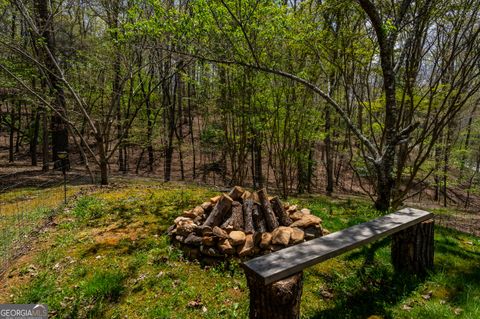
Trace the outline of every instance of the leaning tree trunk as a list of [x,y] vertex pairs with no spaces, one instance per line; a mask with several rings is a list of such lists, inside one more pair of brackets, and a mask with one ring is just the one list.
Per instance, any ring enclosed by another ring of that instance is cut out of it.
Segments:
[[247,274],[247,281],[250,293],[250,319],[294,319],[300,317],[300,306],[303,284],[303,271],[292,276],[268,285],[265,285],[255,277],[251,276]]

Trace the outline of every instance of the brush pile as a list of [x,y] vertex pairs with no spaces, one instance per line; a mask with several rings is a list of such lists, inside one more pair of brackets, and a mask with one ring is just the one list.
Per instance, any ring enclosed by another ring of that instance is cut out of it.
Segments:
[[249,192],[236,185],[228,194],[221,194],[184,213],[179,217],[175,219],[174,224],[167,230],[173,242],[181,247],[186,254],[191,258],[236,256],[241,257],[261,255],[309,240],[323,235],[324,231],[321,226],[322,220],[311,214],[309,209],[300,209],[295,205],[283,204],[278,197],[269,197],[265,189],[255,192]]

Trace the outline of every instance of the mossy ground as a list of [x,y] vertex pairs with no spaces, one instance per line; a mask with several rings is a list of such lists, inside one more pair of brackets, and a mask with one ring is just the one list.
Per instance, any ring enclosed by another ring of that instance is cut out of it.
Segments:
[[[32,250],[16,262],[0,281],[0,302],[32,303],[39,302],[48,304],[56,318],[244,318],[248,316],[248,292],[242,271],[237,261],[210,267],[184,259],[181,252],[170,245],[165,230],[182,211],[204,201],[217,193],[213,189],[179,184],[138,183],[93,190],[68,205],[55,219],[57,225],[40,234]],[[437,226],[435,238],[436,249],[435,270],[424,280],[394,273],[390,263],[389,240],[383,240],[308,269],[305,273],[304,291],[302,299],[302,318],[407,318],[480,318],[480,239]],[[379,216],[368,203],[361,200],[337,200],[321,196],[289,199],[310,209],[324,220],[324,226],[332,232]]]

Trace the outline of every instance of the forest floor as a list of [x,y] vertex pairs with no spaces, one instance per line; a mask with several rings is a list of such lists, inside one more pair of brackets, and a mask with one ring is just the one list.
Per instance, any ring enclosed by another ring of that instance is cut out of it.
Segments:
[[[116,179],[110,187],[72,186],[69,193],[69,202],[44,219],[41,227],[30,234],[29,243],[10,264],[0,278],[0,303],[27,303],[42,302],[48,304],[53,318],[246,318],[248,311],[248,289],[238,260],[212,267],[185,259],[179,250],[171,246],[165,231],[182,211],[193,206],[218,193],[218,189],[196,186],[184,183],[162,183],[147,179],[131,181]],[[435,269],[424,281],[414,277],[395,276],[390,261],[389,239],[386,239],[312,267],[306,271],[301,311],[304,318],[480,318],[480,238],[443,227],[443,220],[441,226],[437,223],[435,235]],[[324,227],[333,232],[379,216],[366,199],[341,196],[332,199],[322,195],[292,197],[289,201],[311,209],[314,214],[322,218]],[[13,198],[22,198],[31,202],[41,197],[37,188],[16,188],[0,196],[1,205],[13,204]],[[444,216],[454,215],[451,210],[430,209]],[[41,191],[46,193],[53,188],[47,187]]]
[[[405,201],[404,206],[434,211],[437,215],[437,223],[444,226],[480,237],[480,196],[471,195],[468,208],[464,207],[464,195],[460,189],[452,189],[450,196],[455,199],[455,203],[450,200],[448,207],[444,207],[439,203],[433,200],[433,190],[426,188],[420,195]],[[63,176],[61,172],[50,169],[46,172],[42,172],[41,165],[34,167],[30,166],[28,155],[17,156],[15,163],[8,163],[8,153],[0,149],[0,194],[13,189],[20,188],[36,187],[37,189],[63,186]],[[145,172],[138,174],[117,172],[112,165],[110,175],[114,181],[127,182],[136,181],[142,183],[163,183],[160,173]],[[331,199],[356,200],[368,201],[368,197],[363,192],[361,188],[350,180],[344,180],[337,188]],[[72,164],[72,169],[68,172],[67,179],[68,186],[74,188],[81,186],[91,185],[92,178],[81,164]],[[220,176],[210,176],[206,183],[202,180],[186,180],[192,184],[208,186],[213,184],[219,189],[227,188],[222,183]],[[172,170],[172,180],[180,180],[179,172]],[[324,194],[321,189],[315,189],[315,193]],[[78,158],[71,161],[78,162]]]

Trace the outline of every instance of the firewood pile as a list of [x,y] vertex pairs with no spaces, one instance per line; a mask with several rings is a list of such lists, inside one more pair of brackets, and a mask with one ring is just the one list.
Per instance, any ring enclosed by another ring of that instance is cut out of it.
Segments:
[[234,256],[241,257],[261,255],[309,240],[324,235],[324,231],[321,226],[322,220],[311,214],[309,209],[305,208],[301,209],[295,205],[281,202],[278,197],[269,197],[265,189],[255,192],[250,192],[236,185],[228,194],[219,195],[184,213],[175,219],[174,224],[167,230],[173,242],[181,247],[186,254],[191,258],[199,259],[203,257],[223,257]]

